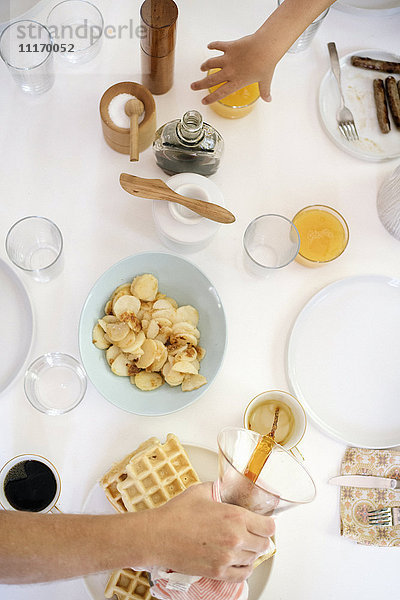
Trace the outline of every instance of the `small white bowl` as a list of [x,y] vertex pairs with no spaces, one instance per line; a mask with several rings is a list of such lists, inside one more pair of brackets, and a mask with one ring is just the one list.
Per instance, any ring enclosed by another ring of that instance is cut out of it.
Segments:
[[[153,203],[153,218],[159,238],[166,247],[176,252],[189,253],[200,251],[208,245],[221,227],[220,223],[207,219],[176,203],[156,200]],[[166,183],[169,187],[181,195],[225,206],[223,195],[215,183],[206,177],[193,173],[180,173],[169,178]]]

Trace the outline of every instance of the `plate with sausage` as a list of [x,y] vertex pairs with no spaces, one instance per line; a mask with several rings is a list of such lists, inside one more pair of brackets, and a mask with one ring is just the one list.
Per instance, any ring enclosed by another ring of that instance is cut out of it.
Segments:
[[379,162],[394,159],[400,157],[400,56],[378,49],[364,49],[355,51],[340,59],[342,87],[346,105],[352,111],[360,139],[355,142],[347,141],[339,131],[336,119],[336,111],[340,104],[340,92],[331,69],[326,73],[321,82],[319,92],[319,110],[322,123],[328,135],[337,146],[351,155],[364,160]]

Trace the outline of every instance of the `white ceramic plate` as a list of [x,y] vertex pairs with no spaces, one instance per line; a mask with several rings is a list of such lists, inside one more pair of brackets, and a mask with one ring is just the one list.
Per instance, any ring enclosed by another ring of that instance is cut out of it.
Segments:
[[287,352],[287,365],[289,381],[293,391],[315,423],[332,436],[351,445],[369,448],[385,448],[400,445],[400,412],[399,408],[400,374],[400,280],[371,275],[347,278],[329,285],[312,297],[299,314],[291,331]]
[[[172,413],[182,409],[195,401],[208,390],[219,370],[223,360],[226,344],[226,321],[223,307],[216,289],[202,271],[192,263],[174,254],[158,252],[146,252],[128,257],[113,265],[97,280],[89,294],[82,311],[79,328],[79,340],[81,359],[88,376],[99,392],[109,401],[118,407],[132,413],[147,416],[152,416]],[[144,273],[152,273],[158,278],[160,291],[176,299],[179,305],[192,304],[199,312],[199,322],[198,327],[201,334],[200,343],[206,350],[205,358],[201,363],[200,371],[207,379],[207,384],[192,392],[182,392],[181,386],[171,387],[165,383],[161,387],[149,392],[142,391],[131,384],[128,377],[119,377],[113,374],[106,360],[105,351],[98,350],[92,342],[92,330],[97,320],[103,316],[105,304],[117,286],[123,283],[130,282],[135,276]]]
[[[210,449],[190,444],[183,444],[193,466],[202,481],[216,480],[218,474],[217,453]],[[260,564],[249,579],[249,600],[259,600],[268,580],[273,566],[274,556],[270,559]],[[83,512],[91,514],[111,514],[115,512],[113,508],[105,496],[104,492],[97,483],[96,483],[89,493],[83,507]],[[109,573],[101,573],[84,577],[85,586],[92,600],[104,600],[104,590],[109,577]]]
[[[346,104],[353,114],[360,139],[356,142],[347,141],[339,131],[336,119],[336,112],[340,102],[340,95],[336,81],[331,70],[326,73],[322,80],[319,91],[319,107],[321,120],[328,135],[338,147],[355,157],[365,160],[378,162],[398,158],[400,154],[400,132],[391,120],[391,131],[387,134],[382,134],[377,121],[373,89],[373,79],[378,78],[385,79],[389,74],[364,69],[352,66],[350,61],[351,56],[355,55],[390,61],[400,62],[400,57],[386,51],[375,49],[361,49],[353,52],[340,59],[342,86]],[[397,80],[400,76],[394,75]]]
[[394,14],[400,11],[400,0],[336,0],[332,7],[346,12],[362,16],[386,16]]
[[1,337],[1,358],[0,381],[0,394],[4,391],[16,378],[24,365],[30,350],[33,336],[33,313],[28,295],[23,285],[18,277],[6,263],[0,259],[0,314],[7,316],[2,320]]

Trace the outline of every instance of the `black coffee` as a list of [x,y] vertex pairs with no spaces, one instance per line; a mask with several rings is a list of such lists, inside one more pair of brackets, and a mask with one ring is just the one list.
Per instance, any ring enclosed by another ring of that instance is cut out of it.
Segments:
[[15,509],[21,511],[40,512],[50,505],[56,495],[57,487],[57,483],[54,475],[52,471],[48,466],[41,462],[36,460],[25,460],[13,466],[7,474],[4,483],[4,493],[10,505]]

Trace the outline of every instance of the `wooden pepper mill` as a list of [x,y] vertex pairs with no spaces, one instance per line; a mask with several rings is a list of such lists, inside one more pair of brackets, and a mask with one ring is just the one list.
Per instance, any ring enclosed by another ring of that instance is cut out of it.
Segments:
[[178,14],[178,8],[173,0],[145,0],[140,9],[141,23],[143,34],[141,41],[141,60],[142,82],[152,93],[157,95],[166,93],[173,85],[176,32],[176,25]]

